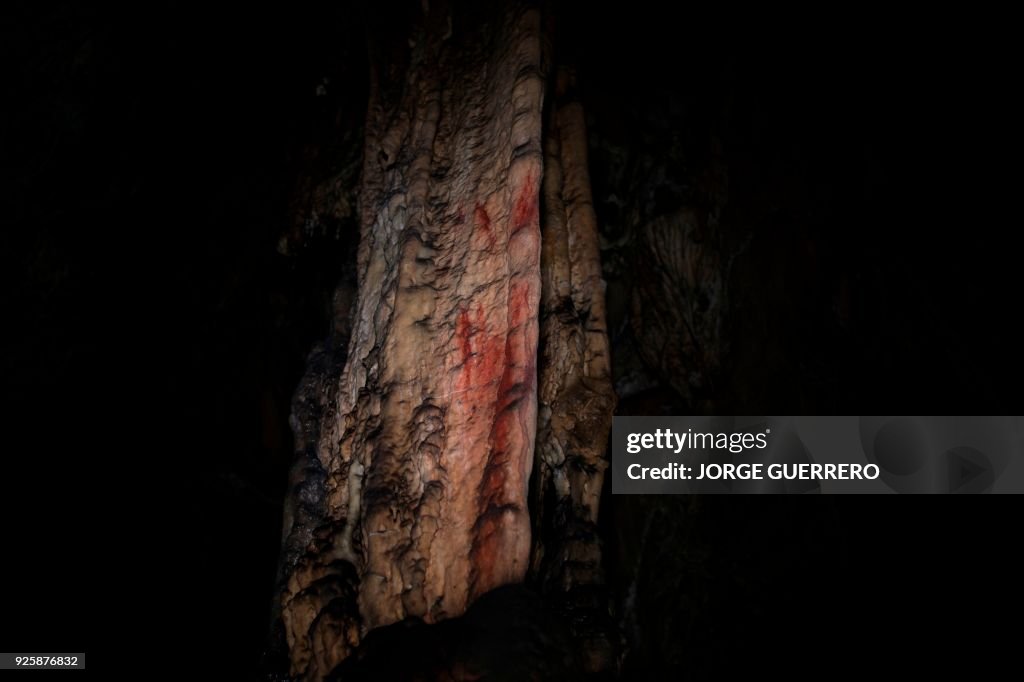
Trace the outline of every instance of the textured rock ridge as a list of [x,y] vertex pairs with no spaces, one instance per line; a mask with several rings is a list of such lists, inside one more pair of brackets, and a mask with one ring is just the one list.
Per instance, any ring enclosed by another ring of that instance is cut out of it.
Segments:
[[597,222],[593,206],[587,162],[587,139],[582,104],[574,97],[572,71],[563,67],[557,75],[545,139],[544,211],[542,263],[543,283],[537,462],[533,494],[534,544],[531,569],[546,595],[553,596],[570,618],[586,667],[592,671],[608,670],[613,664],[615,631],[608,612],[597,522],[611,421],[616,399],[612,383]]

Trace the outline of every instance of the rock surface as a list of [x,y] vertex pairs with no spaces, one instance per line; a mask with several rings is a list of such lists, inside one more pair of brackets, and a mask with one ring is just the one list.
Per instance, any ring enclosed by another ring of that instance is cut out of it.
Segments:
[[351,334],[345,367],[338,381],[334,362],[321,362],[304,381],[294,414],[298,453],[286,515],[280,608],[294,675],[322,678],[357,647],[368,631],[413,617],[429,623],[462,614],[475,597],[526,576],[531,548],[527,497],[536,429],[536,354],[540,297],[541,114],[543,91],[539,13],[514,5],[492,14],[454,13],[437,3],[417,18],[408,45],[376,44],[360,197],[361,239],[358,260],[358,296],[351,313]]

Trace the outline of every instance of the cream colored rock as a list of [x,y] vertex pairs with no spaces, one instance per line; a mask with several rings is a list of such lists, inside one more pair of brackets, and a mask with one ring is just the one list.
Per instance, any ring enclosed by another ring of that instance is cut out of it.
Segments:
[[360,203],[359,293],[353,309],[347,361],[340,376],[308,376],[302,387],[296,419],[299,450],[287,506],[280,605],[294,676],[321,679],[350,653],[368,631],[413,616],[432,622],[462,614],[476,597],[500,585],[521,581],[528,570],[532,530],[527,502],[536,433],[538,319],[541,293],[539,205],[542,171],[541,140],[542,80],[539,13],[514,6],[485,23],[454,21],[437,2],[423,16],[411,50],[405,44],[401,59],[377,58],[368,117]]

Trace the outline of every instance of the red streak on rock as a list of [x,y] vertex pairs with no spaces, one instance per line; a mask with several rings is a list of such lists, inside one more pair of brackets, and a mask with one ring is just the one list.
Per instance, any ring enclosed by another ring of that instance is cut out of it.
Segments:
[[463,365],[456,381],[456,386],[464,402],[474,404],[490,404],[493,400],[493,385],[500,380],[504,358],[502,352],[503,335],[490,333],[488,329],[488,322],[482,304],[477,304],[475,310],[464,308],[460,310],[456,322],[455,340],[460,351],[460,360]]
[[460,352],[460,359],[462,363],[466,363],[472,353],[471,335],[471,331],[468,312],[464,307],[458,314],[456,325],[456,339]]
[[530,299],[531,287],[530,282],[518,279],[511,284],[508,296],[509,314],[508,312],[509,326],[510,330],[517,330],[529,321],[533,312]]
[[517,232],[523,228],[536,223],[539,218],[539,200],[536,176],[532,171],[527,177],[516,199],[513,210],[513,217],[511,233]]
[[495,236],[491,228],[491,220],[486,210],[483,205],[477,204],[474,213],[474,218],[477,225],[485,237],[488,248],[493,248],[495,244]]
[[519,399],[525,392],[533,388],[535,381],[535,357],[528,347],[526,335],[526,326],[532,317],[531,302],[531,287],[529,282],[517,279],[510,287],[508,299],[508,313],[509,331],[505,346],[505,356],[506,364],[499,390],[499,408],[503,408]]
[[528,324],[532,317],[531,304],[531,284],[518,279],[511,284],[508,296],[508,331],[505,340],[501,377],[496,394],[495,416],[490,432],[490,451],[479,489],[477,538],[474,548],[473,558],[477,579],[487,586],[508,566],[499,565],[503,550],[508,513],[521,513],[518,502],[523,483],[518,459],[522,456],[529,438],[523,414],[535,385],[535,359],[529,351],[527,340]]
[[[459,309],[456,319],[454,343],[461,363],[456,379],[457,399],[469,418],[466,443],[473,443],[465,455],[480,471],[473,490],[476,522],[472,533],[470,592],[479,594],[505,582],[520,569],[509,561],[516,557],[523,561],[524,547],[528,546],[528,524],[523,497],[529,466],[523,462],[532,438],[527,420],[535,408],[536,370],[535,349],[537,286],[532,279],[515,275],[510,278],[504,306],[485,310],[483,303],[472,303]],[[513,216],[529,221],[537,219],[536,208],[529,200],[513,206]],[[478,207],[474,212],[474,222],[481,227],[488,224]],[[528,198],[537,199],[528,191]]]

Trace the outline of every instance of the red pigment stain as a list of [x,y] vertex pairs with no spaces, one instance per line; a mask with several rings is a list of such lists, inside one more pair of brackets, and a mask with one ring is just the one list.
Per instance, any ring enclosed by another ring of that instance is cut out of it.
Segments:
[[498,506],[514,500],[506,500],[506,488],[510,473],[510,465],[513,454],[521,452],[525,434],[520,423],[518,410],[502,410],[496,416],[490,433],[491,449],[480,485],[478,507],[483,511],[492,506]]
[[521,229],[535,223],[539,216],[539,212],[536,177],[532,171],[527,176],[515,202],[513,210],[512,233],[517,232]]
[[521,420],[525,405],[519,401],[530,398],[535,386],[535,359],[527,347],[527,322],[531,319],[530,298],[531,288],[529,282],[513,281],[509,291],[509,330],[505,340],[504,355],[504,365],[497,393],[496,413],[490,434],[491,449],[481,485],[480,506],[485,509],[492,505],[501,505],[513,500],[506,499],[508,480],[514,468],[509,466],[523,450],[528,435]]
[[526,326],[534,312],[531,307],[531,287],[529,282],[518,280],[513,282],[510,288],[508,300],[509,309],[508,313],[509,329],[505,347],[506,365],[499,388],[499,410],[521,397],[525,390],[532,389],[535,382],[535,357],[527,347]]
[[488,247],[493,247],[495,243],[495,236],[491,228],[491,220],[484,206],[477,204],[474,213],[475,222],[479,227],[486,239]]
[[475,311],[465,308],[461,309],[457,318],[455,335],[460,354],[460,360],[463,366],[456,381],[456,389],[463,393],[470,392],[469,396],[461,396],[464,402],[482,404],[489,403],[494,390],[488,387],[497,382],[501,376],[503,356],[501,351],[503,339],[502,335],[488,333],[487,320],[482,304],[477,304]]
[[489,450],[479,486],[477,503],[478,517],[472,553],[475,585],[489,587],[507,568],[508,533],[512,520],[506,511],[508,505],[519,504],[519,490],[522,486],[520,458],[524,455],[529,436],[523,420],[535,387],[535,358],[529,347],[532,322],[536,315],[531,282],[515,279],[510,284],[507,298],[506,325],[501,335],[490,335],[488,343],[490,352],[500,360],[490,369],[501,375],[495,392],[495,386],[486,386],[479,392],[482,400],[494,401],[495,412],[489,435]]
[[521,279],[516,279],[511,283],[508,297],[509,313],[508,311],[509,327],[514,328],[524,325],[530,318],[532,314],[530,296],[531,287],[529,282]]

